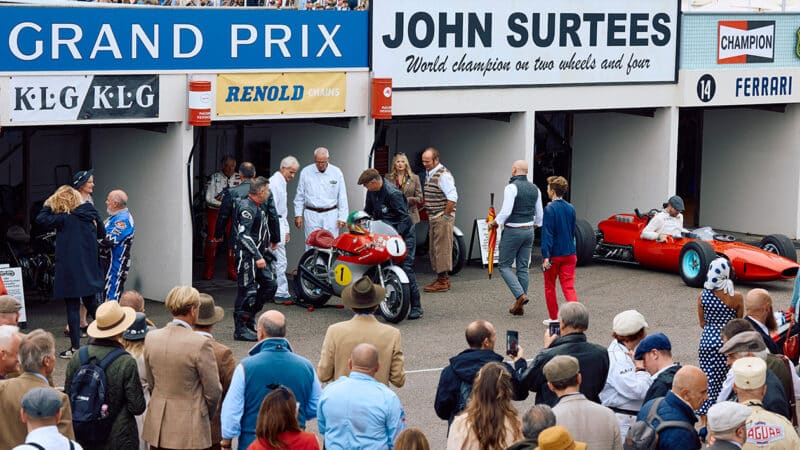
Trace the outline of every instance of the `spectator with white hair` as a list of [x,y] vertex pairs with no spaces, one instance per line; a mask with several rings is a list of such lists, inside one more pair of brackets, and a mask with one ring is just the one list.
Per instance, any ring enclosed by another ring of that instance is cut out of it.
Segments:
[[[51,376],[56,364],[55,343],[53,334],[38,328],[22,338],[19,349],[19,360],[22,373],[19,377],[0,382],[0,411],[4,412],[3,419],[0,423],[0,449],[9,449],[24,443],[28,430],[18,413],[23,396],[34,388],[44,387],[51,389],[48,384],[47,377]],[[58,393],[63,405],[58,426],[59,432],[70,439],[74,439],[71,408],[65,393]]]
[[297,228],[303,228],[306,239],[314,230],[325,229],[337,237],[339,228],[344,226],[349,210],[346,189],[342,171],[337,167],[329,163],[329,150],[324,147],[319,147],[314,152],[314,163],[305,167],[301,171],[294,203],[295,211],[295,224]]
[[278,290],[276,292],[275,300],[289,300],[290,295],[288,289],[288,283],[286,277],[287,261],[285,245],[290,241],[290,227],[288,221],[288,209],[287,192],[288,182],[294,178],[299,168],[299,163],[295,157],[291,156],[287,156],[281,160],[279,169],[269,178],[270,188],[279,217],[280,231],[280,241],[277,248],[272,251],[276,257],[276,266]]
[[19,357],[18,352],[22,337],[16,326],[10,325],[0,325],[0,380],[5,380],[9,374],[19,372]]

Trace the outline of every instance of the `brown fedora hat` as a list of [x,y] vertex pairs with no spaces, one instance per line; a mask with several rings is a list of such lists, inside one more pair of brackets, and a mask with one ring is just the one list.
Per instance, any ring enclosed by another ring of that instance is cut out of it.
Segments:
[[344,305],[350,308],[371,308],[381,303],[385,298],[386,294],[386,290],[381,286],[373,283],[369,277],[364,276],[343,290],[342,297]]
[[136,318],[136,313],[132,308],[124,306],[120,306],[117,301],[110,300],[99,306],[96,311],[96,320],[89,324],[87,332],[92,338],[105,338],[112,337],[125,332],[134,322]]
[[216,306],[213,297],[202,292],[199,296],[200,302],[198,317],[195,323],[196,325],[205,326],[211,326],[221,321],[224,317],[224,310],[222,307]]

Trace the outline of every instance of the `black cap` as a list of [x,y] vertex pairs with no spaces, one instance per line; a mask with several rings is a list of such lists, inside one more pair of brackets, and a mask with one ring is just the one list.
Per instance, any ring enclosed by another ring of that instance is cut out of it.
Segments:
[[667,205],[671,206],[676,210],[680,212],[684,211],[684,204],[683,199],[679,196],[675,195],[675,196],[670,197],[667,202],[662,205],[665,209]]
[[72,188],[78,189],[82,185],[86,183],[93,174],[93,169],[86,170],[80,171],[74,174],[72,181]]

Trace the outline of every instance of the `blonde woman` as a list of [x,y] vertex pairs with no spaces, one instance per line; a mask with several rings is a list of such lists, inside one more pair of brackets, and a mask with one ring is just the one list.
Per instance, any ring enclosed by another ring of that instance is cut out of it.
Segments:
[[423,201],[423,197],[421,183],[418,176],[411,171],[410,165],[408,159],[404,153],[399,153],[394,156],[391,171],[387,174],[386,179],[394,183],[394,186],[404,194],[408,202],[408,210],[413,224],[419,223],[420,219],[418,207],[422,205]]
[[101,219],[92,203],[83,201],[80,193],[70,186],[64,185],[48,198],[35,221],[46,228],[56,229],[55,276],[53,294],[54,298],[63,298],[66,304],[67,320],[70,332],[71,348],[59,354],[61,358],[70,359],[80,346],[81,331],[80,326],[80,304],[82,303],[94,318],[97,307],[95,296],[104,289],[104,278],[98,263],[98,239],[105,235]]
[[455,417],[451,426],[447,442],[447,450],[503,450],[523,438],[521,430],[521,423],[518,413],[511,402],[513,393],[511,379],[511,374],[503,364],[498,362],[489,362],[481,368],[475,378],[470,396],[465,412]]

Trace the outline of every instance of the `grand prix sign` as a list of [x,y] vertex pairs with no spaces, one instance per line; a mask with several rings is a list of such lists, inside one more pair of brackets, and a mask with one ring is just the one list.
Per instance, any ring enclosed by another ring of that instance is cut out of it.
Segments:
[[283,11],[258,8],[171,8],[138,6],[134,8],[100,8],[3,6],[0,16],[0,34],[5,44],[0,47],[0,73],[12,75],[24,72],[53,72],[76,71],[91,73],[102,71],[130,72],[275,70],[292,69],[367,68],[368,14],[361,11]]
[[718,64],[770,63],[774,62],[775,44],[775,21],[748,21],[718,21]]
[[553,2],[549,0],[512,0],[488,3],[484,0],[445,0],[433,2],[421,2],[417,0],[378,0],[372,4],[372,59],[374,76],[392,78],[394,89],[435,87],[642,83],[676,82],[679,3],[675,0],[605,0],[574,0],[567,2]]

